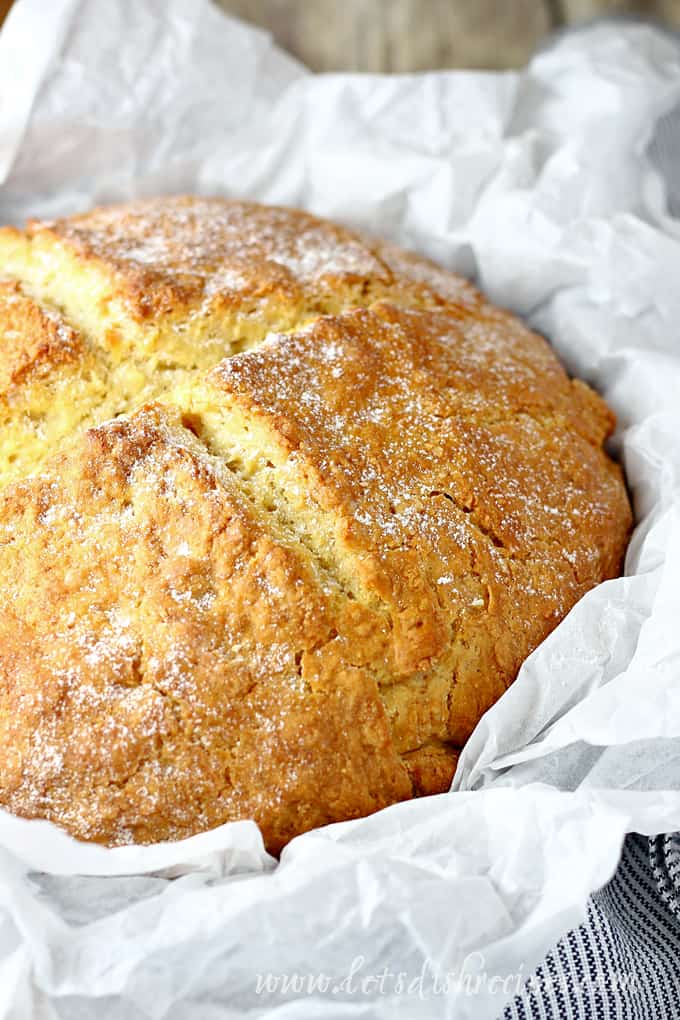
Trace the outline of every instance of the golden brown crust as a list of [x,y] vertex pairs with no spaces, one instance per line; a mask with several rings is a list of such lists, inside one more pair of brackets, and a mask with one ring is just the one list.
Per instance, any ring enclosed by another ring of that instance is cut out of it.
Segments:
[[2,357],[0,361],[0,394],[5,395],[11,390],[27,382],[29,377],[52,371],[82,358],[84,351],[83,343],[78,333],[53,312],[52,313],[25,294],[18,281],[0,281],[0,342],[2,346]]
[[477,292],[464,280],[392,245],[364,238],[337,225],[298,210],[246,202],[222,202],[188,196],[140,200],[123,207],[105,207],[65,219],[28,223],[28,235],[49,247],[64,246],[80,260],[97,262],[113,278],[118,295],[123,298],[132,316],[141,321],[205,303],[240,303],[274,293],[279,301],[300,302],[303,297],[322,311],[326,291],[365,283],[371,287],[388,286],[396,281],[420,284],[422,289],[449,302],[470,300]]
[[106,207],[66,219],[49,222],[31,221],[27,227],[32,237],[45,233],[74,251],[80,258],[97,260],[115,273],[132,312],[141,320],[211,296],[241,298],[272,290],[291,293],[308,286],[318,290],[325,279],[389,278],[369,247],[340,227],[297,210],[262,206],[249,202],[217,203],[213,200],[181,196],[176,198],[140,200],[125,207]]
[[335,634],[330,603],[293,551],[273,541],[222,465],[208,456],[175,413],[156,408],[87,432],[76,454],[56,460],[48,474],[7,491],[2,508],[3,597],[13,610],[0,624],[0,676],[3,680],[2,747],[13,749],[2,775],[3,800],[14,811],[53,818],[82,837],[111,843],[178,838],[235,817],[256,817],[270,847],[278,848],[297,832],[333,819],[366,813],[409,794],[410,787],[393,745],[374,679],[347,661],[347,642]]
[[[101,410],[107,400],[108,380],[107,366],[79,332],[48,302],[40,301],[15,280],[0,280],[0,485],[25,476],[42,460],[49,450],[58,447],[71,439],[79,427],[90,423],[92,410]],[[110,413],[117,411],[112,393],[108,400]]]
[[[433,737],[463,743],[478,719],[513,678],[528,649],[536,646],[589,587],[618,571],[630,519],[620,472],[599,445],[612,417],[596,397],[601,415],[582,416],[582,388],[576,391],[546,343],[510,317],[493,316],[490,321],[461,312],[400,309],[380,303],[372,308],[321,319],[300,334],[272,337],[257,350],[222,362],[209,377],[209,390],[193,398],[199,421],[202,407],[222,406],[232,423],[235,406],[265,458],[276,466],[269,483],[296,521],[311,513],[330,522],[335,560],[359,581],[364,602],[382,605],[389,619],[392,648],[379,651],[388,664],[383,689],[399,751],[408,751]],[[234,446],[248,442],[242,433]]]
[[[610,410],[585,384],[569,379],[545,341],[484,300],[469,284],[421,259],[297,212],[217,200],[171,199],[137,204],[0,234],[8,270],[29,283],[0,285],[0,328],[6,333],[0,368],[24,409],[7,404],[8,419],[24,414],[31,377],[62,373],[91,359],[110,384],[105,395],[95,388],[73,421],[88,424],[110,414],[113,391],[124,410],[148,394],[160,398],[123,418],[74,432],[70,447],[0,495],[0,778],[0,802],[21,814],[54,819],[78,837],[112,843],[178,838],[232,819],[255,817],[273,851],[312,826],[369,812],[405,797],[447,789],[460,747],[482,714],[512,681],[522,661],[591,586],[619,571],[631,520],[621,473],[602,449],[614,423]],[[56,264],[83,272],[89,288],[71,287],[44,268]],[[37,451],[60,446],[62,432],[44,425],[32,437]],[[201,367],[246,347],[207,372]],[[253,326],[243,344],[245,317]]]
[[[223,357],[259,344],[270,331],[293,329],[324,314],[335,314],[385,298],[401,305],[438,305],[454,301],[476,305],[481,298],[470,284],[426,262],[299,211],[238,202],[180,196],[142,200],[49,222],[32,221],[24,232],[12,227],[0,228],[0,274],[9,278],[3,285],[9,299],[18,286],[25,299],[21,311],[5,309],[0,318],[8,324],[21,313],[25,322],[17,329],[17,357],[27,362],[14,364],[10,343],[5,343],[0,373],[13,388],[13,410],[0,410],[0,485],[39,469],[46,456],[70,434],[163,394],[190,373],[213,366]],[[72,387],[71,400],[63,396]]]
[[403,753],[401,757],[409,776],[413,796],[422,796],[446,792],[449,788],[454,776],[459,754],[457,749],[446,743],[430,743],[423,746],[413,751]]

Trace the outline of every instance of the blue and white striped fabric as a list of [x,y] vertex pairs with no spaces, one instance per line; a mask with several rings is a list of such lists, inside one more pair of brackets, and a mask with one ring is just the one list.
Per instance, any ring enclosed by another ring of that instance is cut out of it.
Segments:
[[619,868],[610,883],[591,898],[586,922],[563,937],[529,979],[523,990],[504,1011],[502,1020],[658,1020],[680,1018],[680,833],[650,838],[634,835],[627,839]]

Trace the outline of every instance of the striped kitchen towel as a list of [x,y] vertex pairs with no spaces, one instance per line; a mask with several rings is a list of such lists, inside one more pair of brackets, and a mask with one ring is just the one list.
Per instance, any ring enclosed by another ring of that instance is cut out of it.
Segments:
[[680,832],[649,839],[635,834],[627,838],[619,868],[609,884],[590,898],[587,921],[561,939],[525,984],[523,991],[505,1009],[501,1020],[658,1020],[680,1018]]

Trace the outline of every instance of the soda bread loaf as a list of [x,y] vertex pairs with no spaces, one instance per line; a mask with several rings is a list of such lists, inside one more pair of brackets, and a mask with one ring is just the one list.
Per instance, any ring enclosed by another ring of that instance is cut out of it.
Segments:
[[461,279],[419,258],[297,211],[218,199],[163,198],[0,231],[0,475],[0,804],[19,815],[51,819],[79,838],[112,844],[178,839],[234,819],[255,818],[274,853],[298,833],[331,821],[360,816],[402,799],[448,789],[459,749],[481,716],[514,679],[521,663],[588,589],[619,572],[632,518],[621,472],[603,450],[614,416],[588,385],[567,376],[548,344]]

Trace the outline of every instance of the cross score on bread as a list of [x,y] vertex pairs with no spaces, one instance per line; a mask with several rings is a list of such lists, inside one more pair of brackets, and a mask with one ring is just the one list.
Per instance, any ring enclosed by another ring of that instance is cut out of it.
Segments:
[[568,377],[545,340],[487,301],[466,281],[416,256],[297,211],[218,199],[165,197],[0,232],[0,477],[0,803],[18,814],[52,819],[80,838],[114,844],[180,838],[233,819],[254,818],[275,853],[296,834],[323,823],[366,814],[403,798],[448,789],[459,749],[480,717],[514,679],[521,663],[588,589],[619,571],[632,519],[621,472],[602,449],[615,420],[591,388]]

